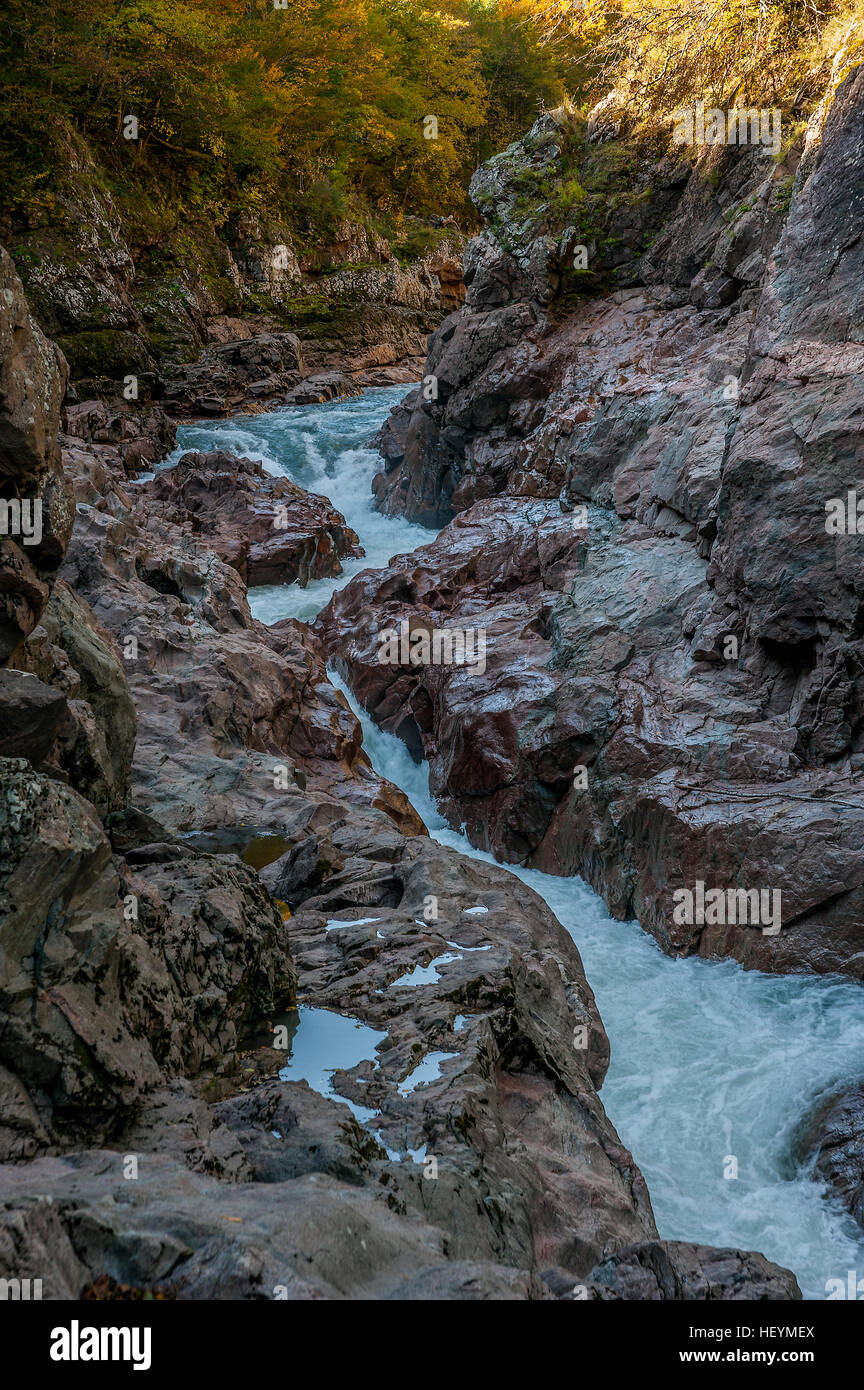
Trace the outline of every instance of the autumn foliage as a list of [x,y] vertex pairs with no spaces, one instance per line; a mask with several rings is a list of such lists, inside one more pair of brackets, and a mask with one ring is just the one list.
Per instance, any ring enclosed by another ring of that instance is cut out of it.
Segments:
[[856,0],[531,0],[534,22],[551,45],[578,36],[594,78],[608,89],[616,86],[636,113],[644,117],[661,114],[697,96],[720,107],[757,102],[797,110],[823,90],[828,73],[842,64],[847,68],[864,57],[864,7]]
[[[0,104],[0,139],[12,176],[4,197],[26,206],[52,186],[57,130],[67,125],[84,136],[122,199],[124,189],[145,184],[218,220],[231,208],[278,210],[311,229],[344,212],[368,209],[373,217],[443,214],[464,210],[467,181],[478,162],[523,131],[542,104],[558,102],[579,58],[577,40],[551,49],[528,19],[532,7],[524,0],[284,0],[285,9],[263,0],[58,0],[42,7],[29,0],[7,0],[7,27],[0,48],[4,95]],[[133,145],[123,140],[123,120],[130,112],[138,118],[140,135]],[[435,115],[438,139],[426,138],[425,116]]]
[[[6,23],[0,38],[0,151],[6,171],[0,213],[15,220],[49,212],[76,141],[91,152],[125,218],[152,223],[154,241],[167,223],[198,218],[217,229],[231,213],[266,211],[286,220],[301,238],[313,239],[345,214],[370,221],[392,236],[410,217],[472,216],[465,191],[476,165],[528,129],[538,111],[570,97],[584,109],[615,86],[640,116],[666,118],[673,107],[696,96],[721,106],[757,101],[802,110],[824,89],[827,70],[841,74],[864,55],[863,0],[501,0],[51,0],[6,0]],[[124,119],[131,114],[139,120],[139,139],[123,140]],[[435,116],[437,138],[429,139],[429,116]]]

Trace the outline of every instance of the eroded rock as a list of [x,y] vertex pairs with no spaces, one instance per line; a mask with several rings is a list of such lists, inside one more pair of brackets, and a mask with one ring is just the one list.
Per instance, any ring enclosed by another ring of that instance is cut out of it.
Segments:
[[68,369],[62,354],[31,318],[21,283],[6,251],[0,248],[0,662],[4,663],[36,625],[49,596],[51,580],[62,559],[75,517],[61,470],[57,436]]
[[[319,620],[329,651],[376,720],[430,758],[434,790],[446,811],[482,848],[556,873],[580,872],[603,894],[615,915],[636,915],[667,951],[733,956],[752,968],[864,974],[861,931],[862,754],[860,604],[861,553],[855,535],[825,526],[829,500],[863,496],[854,382],[858,373],[860,199],[835,196],[860,166],[861,69],[852,70],[809,141],[775,164],[756,148],[709,150],[697,162],[661,160],[657,187],[627,233],[629,288],[576,303],[561,291],[562,245],[549,245],[551,198],[524,216],[524,189],[563,178],[569,137],[541,124],[474,178],[474,195],[488,228],[466,251],[467,301],[434,336],[425,370],[439,388],[408,397],[381,434],[385,468],[374,483],[380,507],[433,525],[455,518],[436,544],[379,575],[356,579]],[[377,662],[379,635],[404,621],[411,627],[487,628],[489,651],[484,672]],[[747,899],[707,916],[690,910],[701,890]],[[763,917],[761,894],[783,906]],[[658,232],[643,254],[639,237]]]
[[240,1033],[268,1014],[293,1003],[294,980],[282,919],[250,870],[236,862],[177,850],[168,862],[140,856],[134,868],[116,858],[94,808],[76,792],[32,771],[25,761],[3,761],[0,837],[3,852],[0,888],[0,1063],[4,1070],[1,1128],[4,1159],[29,1157],[50,1145],[64,1147],[106,1139],[118,1132],[145,1094],[172,1076],[193,1075],[236,1049]]
[[799,1146],[802,1156],[812,1161],[812,1177],[828,1185],[859,1224],[864,1225],[864,1087],[858,1086],[847,1089],[829,1098],[808,1118]]
[[247,585],[299,583],[341,574],[340,558],[363,554],[356,533],[347,525],[343,516],[322,496],[309,493],[286,478],[267,475],[261,464],[217,450],[209,453],[192,452],[183,455],[174,467],[162,471],[138,493],[145,508],[152,502],[171,517],[177,525],[208,541],[217,555],[236,570]]

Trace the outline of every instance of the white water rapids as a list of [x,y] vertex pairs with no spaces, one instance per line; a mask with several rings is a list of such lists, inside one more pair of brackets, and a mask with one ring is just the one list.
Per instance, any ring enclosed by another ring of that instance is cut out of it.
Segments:
[[[582,882],[506,866],[544,898],[576,942],[611,1042],[612,1060],[602,1097],[606,1110],[646,1176],[661,1236],[759,1251],[795,1272],[806,1298],[825,1299],[827,1280],[864,1276],[864,1233],[831,1197],[791,1157],[799,1122],[819,1098],[864,1076],[864,996],[859,985],[839,977],[771,976],[742,970],[736,963],[670,959],[634,922],[616,923],[595,894]],[[310,620],[334,591],[362,568],[385,566],[391,556],[428,542],[433,533],[405,521],[384,518],[372,508],[370,482],[381,461],[365,446],[405,388],[367,391],[362,398],[184,427],[171,462],[188,448],[221,448],[262,461],[269,472],[283,473],[308,489],[326,494],[358,533],[367,557],[345,563],[343,576],[308,586],[267,587],[249,593],[254,615],[267,624],[289,616]],[[490,860],[444,823],[430,797],[427,766],[414,764],[402,742],[376,728],[341,682],[337,681],[362,723],[365,745],[375,769],[404,790],[436,839],[476,858]],[[727,1155],[737,1159],[738,1178],[724,1178]]]

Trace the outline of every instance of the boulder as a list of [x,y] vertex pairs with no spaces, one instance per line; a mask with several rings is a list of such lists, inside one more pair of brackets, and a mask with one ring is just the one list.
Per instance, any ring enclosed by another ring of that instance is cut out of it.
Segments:
[[64,715],[39,756],[23,748],[6,756],[27,756],[34,765],[61,777],[95,805],[103,817],[126,806],[138,720],[119,649],[88,607],[63,581],[57,582],[40,623],[16,658],[16,668],[39,679],[18,688],[38,700],[37,687],[50,687],[64,706]]
[[305,491],[287,478],[266,474],[261,464],[220,451],[185,453],[174,467],[159,472],[153,480],[143,485],[137,495],[145,506],[156,504],[168,513],[179,527],[209,541],[215,553],[238,572],[246,585],[295,583],[305,586],[309,581],[341,574],[340,558],[363,554],[356,535],[326,498]]
[[0,1064],[3,1070],[1,1130],[3,1159],[30,1157],[49,1143],[66,1148],[116,1134],[145,1093],[172,1076],[193,1075],[237,1048],[239,1035],[269,1013],[292,1003],[294,983],[282,919],[249,869],[236,862],[179,852],[173,863],[140,862],[133,868],[116,859],[94,808],[73,790],[36,773],[22,760],[3,761],[0,837],[3,875],[0,884]]
[[[790,723],[790,712],[805,708],[805,693],[832,674],[804,670],[784,686],[777,660],[744,645],[737,610],[717,610],[711,620],[721,650],[736,650],[735,660],[700,651],[695,633],[710,627],[706,564],[686,536],[664,536],[595,508],[564,514],[556,504],[511,498],[481,502],[457,517],[436,541],[378,572],[366,571],[337,593],[315,623],[330,657],[376,722],[430,762],[430,785],[441,809],[483,850],[551,872],[582,875],[603,895],[615,916],[636,916],[669,953],[732,956],[751,968],[864,974],[860,841],[864,820],[864,790],[850,767],[813,766],[806,742]],[[757,892],[759,914],[729,913],[714,919],[685,909],[699,882],[708,890]],[[468,634],[468,659],[433,661],[435,633]],[[430,643],[429,660],[414,665],[400,647],[402,627]],[[770,681],[774,697],[767,710],[760,690]],[[761,917],[763,890],[770,914]]]
[[220,414],[239,407],[249,400],[273,404],[281,403],[305,375],[301,344],[295,333],[283,332],[263,334],[206,347],[197,360],[170,368],[164,392],[165,407],[178,413]]
[[810,1164],[813,1178],[826,1184],[860,1225],[864,1225],[864,1086],[849,1087],[824,1101],[807,1120],[799,1145],[800,1156]]
[[677,1241],[655,1241],[621,1251],[601,1264],[589,1275],[586,1286],[589,1299],[604,1301],[654,1301],[668,1299],[684,1301],[798,1301],[803,1296],[792,1272],[769,1261],[759,1253],[692,1245]]

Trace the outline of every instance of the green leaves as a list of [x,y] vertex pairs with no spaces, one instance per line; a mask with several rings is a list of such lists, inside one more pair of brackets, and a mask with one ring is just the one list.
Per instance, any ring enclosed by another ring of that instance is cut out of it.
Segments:
[[[567,63],[560,49],[543,48],[535,30],[524,23],[531,0],[291,0],[286,9],[274,9],[272,0],[54,0],[44,7],[29,0],[7,0],[8,26],[0,41],[0,141],[13,171],[5,198],[24,209],[62,158],[66,133],[77,127],[105,171],[120,206],[169,203],[180,211],[221,222],[227,208],[265,207],[291,221],[302,235],[318,235],[348,213],[396,226],[407,216],[467,212],[466,185],[478,162],[531,124],[540,103],[560,100]],[[124,139],[124,120],[137,117],[137,138]]]

